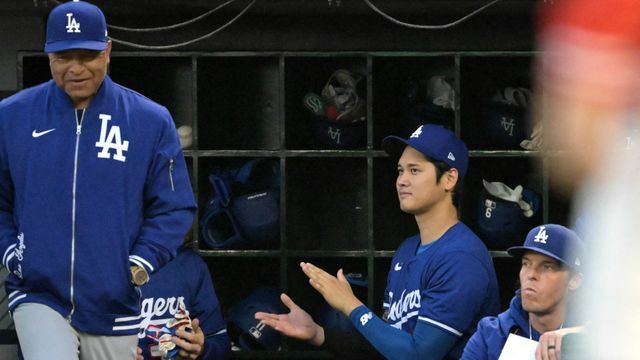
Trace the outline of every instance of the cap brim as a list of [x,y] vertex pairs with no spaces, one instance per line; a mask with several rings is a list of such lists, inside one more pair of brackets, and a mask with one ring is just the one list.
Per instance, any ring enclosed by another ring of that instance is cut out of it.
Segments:
[[393,157],[398,158],[401,156],[406,146],[410,146],[407,140],[397,136],[388,136],[383,138],[382,145],[382,149],[388,154]]
[[574,267],[575,266],[566,262],[561,258],[552,253],[542,249],[535,247],[515,246],[517,247],[511,247],[506,250],[508,254],[514,257],[520,257],[527,251],[531,251],[539,253],[550,257],[570,267]]
[[52,53],[75,49],[86,50],[98,51],[102,51],[106,49],[108,42],[96,41],[76,41],[67,40],[63,41],[59,41],[46,44],[44,50],[45,53]]

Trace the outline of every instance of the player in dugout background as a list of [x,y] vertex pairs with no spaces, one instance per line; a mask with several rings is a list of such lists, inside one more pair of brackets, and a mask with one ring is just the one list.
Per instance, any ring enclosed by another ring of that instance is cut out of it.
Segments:
[[536,360],[559,359],[562,349],[562,338],[566,333],[584,330],[579,325],[583,323],[575,306],[575,295],[582,285],[583,279],[582,269],[584,260],[584,247],[581,240],[575,232],[563,226],[555,224],[547,224],[538,226],[530,230],[523,245],[509,248],[507,253],[521,259],[521,267],[519,275],[520,288],[514,296],[508,309],[496,317],[485,317],[478,323],[478,328],[465,347],[461,360],[498,360],[504,351],[509,352],[505,345],[509,338],[517,336],[537,342],[536,351]]

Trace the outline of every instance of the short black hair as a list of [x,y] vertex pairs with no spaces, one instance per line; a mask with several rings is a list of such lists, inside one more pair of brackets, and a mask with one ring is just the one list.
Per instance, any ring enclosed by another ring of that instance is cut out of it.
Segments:
[[[439,184],[442,176],[447,172],[453,168],[443,161],[432,159],[431,157],[424,155],[426,159],[434,165],[436,170],[436,184]],[[452,191],[452,201],[455,207],[457,206],[460,195],[463,187],[461,179],[462,179],[459,175],[457,181]]]

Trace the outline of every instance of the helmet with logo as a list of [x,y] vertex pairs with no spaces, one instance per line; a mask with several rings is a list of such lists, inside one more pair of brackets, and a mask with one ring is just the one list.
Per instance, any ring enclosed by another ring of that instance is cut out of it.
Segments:
[[532,190],[524,189],[520,184],[513,189],[500,182],[489,182],[483,180],[484,189],[479,201],[476,219],[477,234],[485,243],[489,249],[498,249],[503,250],[520,242],[532,222],[537,221],[539,217],[540,201],[538,196]]
[[228,327],[229,335],[233,344],[243,350],[269,350],[274,351],[280,349],[281,338],[279,332],[254,318],[255,312],[264,312],[280,314],[287,312],[279,299],[280,291],[274,288],[266,287],[255,289],[255,291],[231,308],[228,318]]
[[239,167],[217,168],[212,171],[209,178],[214,190],[214,195],[205,207],[200,223],[200,231],[202,239],[213,249],[241,248],[249,245],[258,248],[263,248],[273,244],[279,239],[280,229],[279,216],[279,162],[274,159],[253,159],[243,164]]
[[313,134],[319,146],[332,149],[351,149],[364,146],[366,142],[366,98],[364,88],[365,83],[364,76],[344,69],[340,69],[333,72],[321,91],[320,95],[313,93],[306,94],[303,100],[304,105],[313,115],[312,120]]
[[529,106],[531,99],[531,91],[523,87],[506,87],[497,89],[489,100],[485,103],[483,116],[485,133],[485,141],[493,148],[497,148],[516,149],[520,147],[521,142],[527,138],[529,133],[529,125],[528,121],[529,115]]

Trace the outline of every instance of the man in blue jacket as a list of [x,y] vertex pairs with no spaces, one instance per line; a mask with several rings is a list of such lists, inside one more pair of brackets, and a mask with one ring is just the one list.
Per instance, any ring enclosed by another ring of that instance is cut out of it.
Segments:
[[133,91],[116,84],[106,75],[111,53],[111,42],[107,36],[106,21],[100,9],[86,2],[72,1],[54,8],[48,17],[45,50],[48,56],[53,80],[25,90],[0,102],[0,252],[3,264],[11,273],[6,280],[6,292],[23,354],[28,359],[134,359],[140,322],[140,286],[148,280],[149,275],[173,258],[193,220],[195,202],[174,123],[167,109]]
[[519,336],[540,342],[536,351],[536,359],[558,359],[561,352],[562,335],[570,328],[580,325],[579,320],[571,313],[569,304],[573,293],[581,286],[584,248],[582,242],[575,232],[561,225],[549,224],[535,227],[527,235],[524,245],[508,249],[508,253],[513,256],[521,257],[520,288],[512,299],[509,309],[495,317],[485,317],[479,323],[476,331],[465,347],[462,360],[479,360],[498,359],[509,336]]

